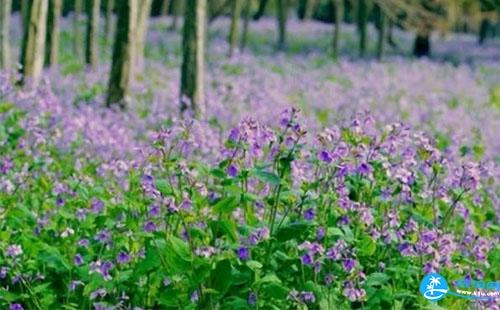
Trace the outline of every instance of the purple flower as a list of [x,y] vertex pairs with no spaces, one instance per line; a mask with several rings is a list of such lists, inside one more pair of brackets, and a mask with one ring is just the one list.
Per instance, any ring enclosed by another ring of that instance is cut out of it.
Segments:
[[343,266],[346,271],[347,272],[351,272],[354,268],[356,264],[356,261],[352,259],[348,258],[343,261]]
[[231,141],[235,142],[239,139],[240,135],[240,132],[238,128],[232,128],[230,132],[228,138]]
[[94,198],[93,197],[91,204],[91,209],[94,214],[101,214],[104,209],[104,204],[100,199]]
[[75,291],[78,286],[83,285],[85,284],[81,281],[72,281],[69,285],[69,290],[71,291]]
[[95,291],[91,292],[90,297],[91,300],[93,300],[97,298],[97,297],[101,297],[101,298],[106,296],[107,294],[107,293],[106,289],[102,288],[100,288]]
[[24,310],[24,309],[22,305],[18,303],[13,303],[15,304],[10,304],[9,309],[10,310]]
[[248,260],[250,257],[250,252],[248,248],[246,247],[239,247],[236,251],[236,253],[240,260]]
[[301,261],[303,265],[305,265],[309,266],[313,264],[313,257],[309,254],[305,254],[301,257]]
[[232,165],[229,165],[226,171],[229,176],[232,177],[236,177],[238,173],[238,168],[237,170],[236,166],[231,164]]
[[84,262],[84,260],[82,256],[78,253],[77,253],[74,258],[74,260],[73,260],[75,265],[78,266],[82,265]]
[[150,206],[149,205],[149,209],[148,213],[150,217],[156,217],[160,215],[161,210],[159,206],[160,205],[154,204]]
[[120,264],[126,264],[126,263],[130,262],[131,258],[129,254],[127,252],[121,251],[120,252],[117,257],[117,262]]
[[7,257],[11,257],[14,258],[18,256],[23,254],[23,251],[20,245],[18,245],[14,244],[7,247],[5,254]]
[[321,240],[323,239],[325,235],[325,231],[324,227],[320,226],[320,228],[319,226],[316,232],[316,238],[317,240]]
[[156,229],[156,225],[155,223],[151,221],[147,221],[144,225],[143,227],[144,231],[150,233],[155,231]]
[[300,295],[301,295],[301,299],[306,303],[314,303],[316,301],[314,293],[309,291],[302,291]]
[[320,151],[318,155],[319,160],[324,161],[322,162],[328,163],[328,164],[332,162],[332,157],[329,152],[328,152],[324,150],[322,151]]
[[78,246],[83,247],[85,248],[89,246],[90,243],[88,239],[82,239],[78,242]]
[[109,261],[105,261],[100,267],[100,272],[103,276],[105,280],[111,280],[111,277],[109,271],[115,266]]
[[172,280],[170,278],[166,277],[163,279],[163,285],[165,286],[169,286],[172,282]]
[[257,298],[256,294],[254,292],[250,292],[248,296],[248,297],[247,301],[249,305],[254,306],[256,304]]
[[312,208],[310,208],[304,211],[304,219],[309,220],[313,220],[315,216],[315,214],[316,214],[314,209]]
[[4,279],[6,277],[9,270],[9,268],[4,266],[0,268],[0,279]]
[[108,243],[111,239],[111,233],[107,230],[102,230],[97,233],[97,235],[93,238],[96,240],[104,244],[104,243]]
[[332,284],[334,279],[334,278],[333,274],[327,274],[324,279],[325,284],[328,286]]
[[362,175],[366,176],[370,174],[372,170],[371,166],[367,163],[361,163],[358,167],[357,172],[361,175]]
[[195,291],[191,294],[190,299],[192,303],[197,303],[199,299],[198,293],[199,292]]

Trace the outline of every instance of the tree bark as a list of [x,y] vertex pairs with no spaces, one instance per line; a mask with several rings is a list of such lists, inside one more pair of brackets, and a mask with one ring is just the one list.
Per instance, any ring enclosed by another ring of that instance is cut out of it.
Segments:
[[269,1],[267,0],[260,0],[258,9],[256,13],[254,14],[253,18],[254,20],[258,20],[264,15],[267,5]]
[[390,46],[394,48],[398,46],[397,45],[394,39],[393,32],[394,26],[394,22],[391,20],[388,21],[387,38],[387,42]]
[[80,20],[83,8],[83,4],[82,0],[75,0],[74,5],[73,25],[74,41],[73,40],[74,46],[74,51],[80,60],[81,59],[83,55],[83,46],[80,28]]
[[242,0],[232,0],[231,7],[231,21],[229,34],[228,38],[229,48],[229,54],[228,52],[229,57],[233,57],[232,56],[236,47],[238,43],[239,35],[239,27],[242,5]]
[[51,67],[53,68],[58,66],[59,47],[60,39],[60,24],[62,9],[62,0],[49,0],[49,7],[47,25],[46,46],[45,64],[47,67]]
[[178,16],[179,16],[181,12],[181,8],[182,2],[181,0],[172,0],[172,11],[173,19],[172,23],[170,27],[171,30],[176,30],[178,26]]
[[132,78],[133,65],[135,49],[136,21],[139,0],[121,0],[117,2],[117,11],[118,17],[113,50],[112,64],[109,82],[108,95],[106,102],[107,106],[117,104],[124,109],[126,106],[126,99]]
[[248,32],[250,20],[252,1],[253,0],[245,0],[245,5],[243,11],[243,15],[244,21],[243,25],[242,36],[240,44],[240,50],[243,52],[246,46],[247,42]]
[[304,20],[309,20],[311,19],[313,15],[317,4],[316,0],[305,0],[304,16]]
[[91,68],[96,69],[98,62],[98,44],[99,28],[100,6],[100,0],[88,0],[88,4],[87,8],[88,14],[87,26],[86,43],[86,54],[85,56],[86,62]]
[[429,34],[425,33],[418,33],[415,40],[413,52],[414,56],[420,57],[429,56],[430,54],[430,39]]
[[30,12],[30,0],[21,0],[21,18],[23,30],[23,34],[26,30],[28,25]]
[[106,0],[106,12],[105,27],[105,31],[106,41],[110,42],[113,35],[113,13],[115,5],[115,0]]
[[384,12],[379,7],[379,27],[378,31],[377,52],[377,59],[380,60],[382,59],[384,51],[384,48],[386,36],[386,23],[387,19]]
[[357,4],[358,14],[358,20],[359,46],[359,51],[360,57],[364,57],[366,53],[368,37],[367,28],[369,12],[369,0],[358,0],[358,6]]
[[162,3],[160,12],[161,16],[167,16],[169,11],[169,0],[163,0]]
[[286,45],[286,27],[288,15],[288,0],[277,0],[277,10],[278,32],[278,43],[277,45],[279,50],[281,50],[285,49]]
[[151,11],[152,4],[152,0],[141,0],[138,7],[136,27],[136,36],[135,40],[136,44],[135,55],[135,64],[134,69],[136,69],[135,73],[142,72],[144,65],[144,51],[145,47],[148,24],[149,19]]
[[9,69],[11,62],[10,39],[10,28],[12,5],[12,0],[3,0],[0,9],[0,25],[1,29],[0,34],[0,47],[1,51],[0,60],[0,69],[5,70]]
[[337,58],[339,54],[339,47],[340,33],[343,16],[344,11],[343,0],[332,0],[333,4],[334,12],[334,28],[332,46],[333,55],[336,59]]
[[484,43],[487,38],[489,29],[490,27],[490,21],[487,19],[482,19],[480,25],[478,42],[480,45]]
[[180,102],[181,116],[187,113],[191,113],[194,117],[199,118],[204,115],[204,55],[206,12],[206,0],[187,0],[187,5],[185,11],[183,34],[183,57],[181,69],[181,79]]
[[21,67],[20,72],[22,76],[19,82],[22,85],[26,84],[28,78],[30,83],[34,87],[38,86],[43,67],[46,31],[48,4],[48,0],[29,0],[28,15],[29,22],[23,37],[21,56]]

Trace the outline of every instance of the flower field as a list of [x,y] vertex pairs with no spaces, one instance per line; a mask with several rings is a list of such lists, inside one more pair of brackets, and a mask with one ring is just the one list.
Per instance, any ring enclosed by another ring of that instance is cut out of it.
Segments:
[[[62,20],[62,52],[59,72],[45,71],[40,87],[26,90],[15,86],[16,74],[9,70],[0,73],[0,309],[473,309],[499,309],[498,299],[475,301],[450,297],[436,304],[426,300],[418,291],[421,279],[429,272],[437,272],[449,279],[470,278],[496,282],[500,277],[500,165],[500,48],[497,41],[478,48],[467,35],[455,35],[437,43],[433,59],[411,59],[405,50],[391,48],[383,62],[351,58],[354,30],[345,26],[341,57],[334,61],[325,51],[331,35],[331,25],[289,20],[289,51],[277,53],[272,48],[274,20],[265,18],[253,24],[246,51],[227,59],[227,18],[215,21],[208,34],[206,81],[206,118],[202,120],[178,118],[180,33],[166,31],[170,18],[152,18],[147,40],[145,69],[133,85],[131,106],[125,111],[103,107],[108,78],[110,45],[101,37],[102,59],[97,70],[88,70],[72,58],[69,20]],[[401,43],[410,40],[406,31],[396,32]]]

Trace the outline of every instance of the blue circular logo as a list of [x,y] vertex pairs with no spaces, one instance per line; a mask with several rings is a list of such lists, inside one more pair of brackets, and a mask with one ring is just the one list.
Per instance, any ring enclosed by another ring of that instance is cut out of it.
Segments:
[[430,273],[425,276],[422,280],[420,284],[420,291],[423,296],[427,299],[431,301],[437,301],[445,297],[449,289],[448,285],[444,277],[439,274],[435,273]]

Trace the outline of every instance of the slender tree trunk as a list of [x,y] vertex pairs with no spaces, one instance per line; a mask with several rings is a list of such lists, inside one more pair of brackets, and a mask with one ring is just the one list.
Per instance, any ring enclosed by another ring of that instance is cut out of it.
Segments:
[[367,29],[368,20],[369,12],[369,0],[358,0],[358,7],[357,5],[358,13],[358,22],[359,44],[359,53],[361,57],[364,57],[366,53],[368,36]]
[[172,23],[170,27],[171,30],[176,30],[178,26],[178,17],[181,13],[182,0],[172,0],[172,11],[173,19]]
[[478,42],[480,45],[484,43],[487,38],[489,29],[490,27],[490,21],[487,19],[482,19],[480,25]]
[[239,27],[242,5],[242,0],[232,0],[231,7],[231,21],[229,34],[228,38],[229,48],[229,54],[228,52],[229,57],[232,57],[234,50],[237,46],[239,37]]
[[169,0],[163,0],[162,2],[161,9],[160,11],[162,16],[166,16],[168,15],[169,7]]
[[110,42],[113,35],[113,13],[115,5],[115,0],[106,0],[106,12],[105,27],[105,31],[106,41]]
[[250,20],[252,1],[253,0],[243,0],[245,1],[245,5],[243,11],[243,16],[244,20],[243,27],[242,36],[240,44],[240,50],[243,52],[246,46],[247,42],[248,32]]
[[286,27],[288,15],[288,0],[277,0],[277,10],[278,32],[278,43],[277,45],[279,50],[281,50],[285,49],[286,43]]
[[21,67],[20,72],[22,76],[19,84],[25,84],[28,78],[30,79],[31,85],[35,87],[37,86],[42,72],[43,67],[45,44],[48,4],[48,0],[29,0],[29,22],[23,37],[21,56]]
[[57,67],[58,65],[59,48],[60,36],[60,24],[62,9],[62,0],[49,0],[49,9],[47,23],[46,48],[45,63],[47,67]]
[[26,31],[28,24],[29,20],[30,8],[30,0],[21,0],[21,15],[22,19],[21,20],[22,22],[23,32]]
[[99,28],[100,6],[100,0],[88,0],[88,4],[87,8],[88,14],[87,26],[86,43],[86,64],[90,65],[91,68],[96,68],[98,63],[98,44]]
[[340,33],[343,16],[344,11],[343,0],[332,0],[333,4],[334,12],[334,28],[332,45],[333,55],[336,59],[338,57],[339,53],[339,47]]
[[417,35],[415,40],[413,52],[414,56],[420,57],[429,56],[430,54],[430,36],[428,33],[424,32],[425,33],[419,32]]
[[304,16],[304,20],[310,20],[312,17],[316,8],[317,3],[316,0],[307,0],[305,1]]
[[387,42],[390,46],[394,48],[398,46],[397,45],[394,39],[393,34],[394,22],[391,20],[388,21],[387,38]]
[[260,0],[257,12],[254,14],[253,18],[254,20],[258,20],[264,15],[267,5],[269,1],[270,0]]
[[206,0],[186,0],[187,2],[185,13],[183,33],[183,57],[181,69],[181,88],[180,92],[181,116],[187,112],[191,113],[194,117],[199,118],[204,115],[204,55],[206,12]]
[[140,0],[137,14],[136,31],[136,37],[135,64],[134,69],[136,69],[135,73],[142,72],[144,65],[144,51],[145,47],[148,24],[149,19],[151,12],[152,0]]
[[83,45],[81,33],[80,28],[80,20],[83,8],[83,0],[75,0],[74,5],[73,25],[74,41],[73,40],[74,46],[74,51],[80,60],[81,59],[83,55]]
[[379,10],[379,28],[377,46],[377,56],[378,60],[381,60],[383,56],[384,51],[384,47],[386,36],[386,23],[387,19],[384,13],[380,8]]
[[0,25],[1,29],[0,34],[0,47],[1,51],[0,60],[0,69],[5,70],[10,68],[11,61],[10,40],[10,26],[12,6],[12,0],[2,0],[0,8]]
[[109,82],[108,95],[106,102],[108,106],[115,104],[119,104],[121,108],[126,108],[126,97],[129,91],[130,84],[132,79],[132,74],[135,49],[136,21],[139,0],[119,0],[117,3],[117,26],[113,50],[112,64]]

